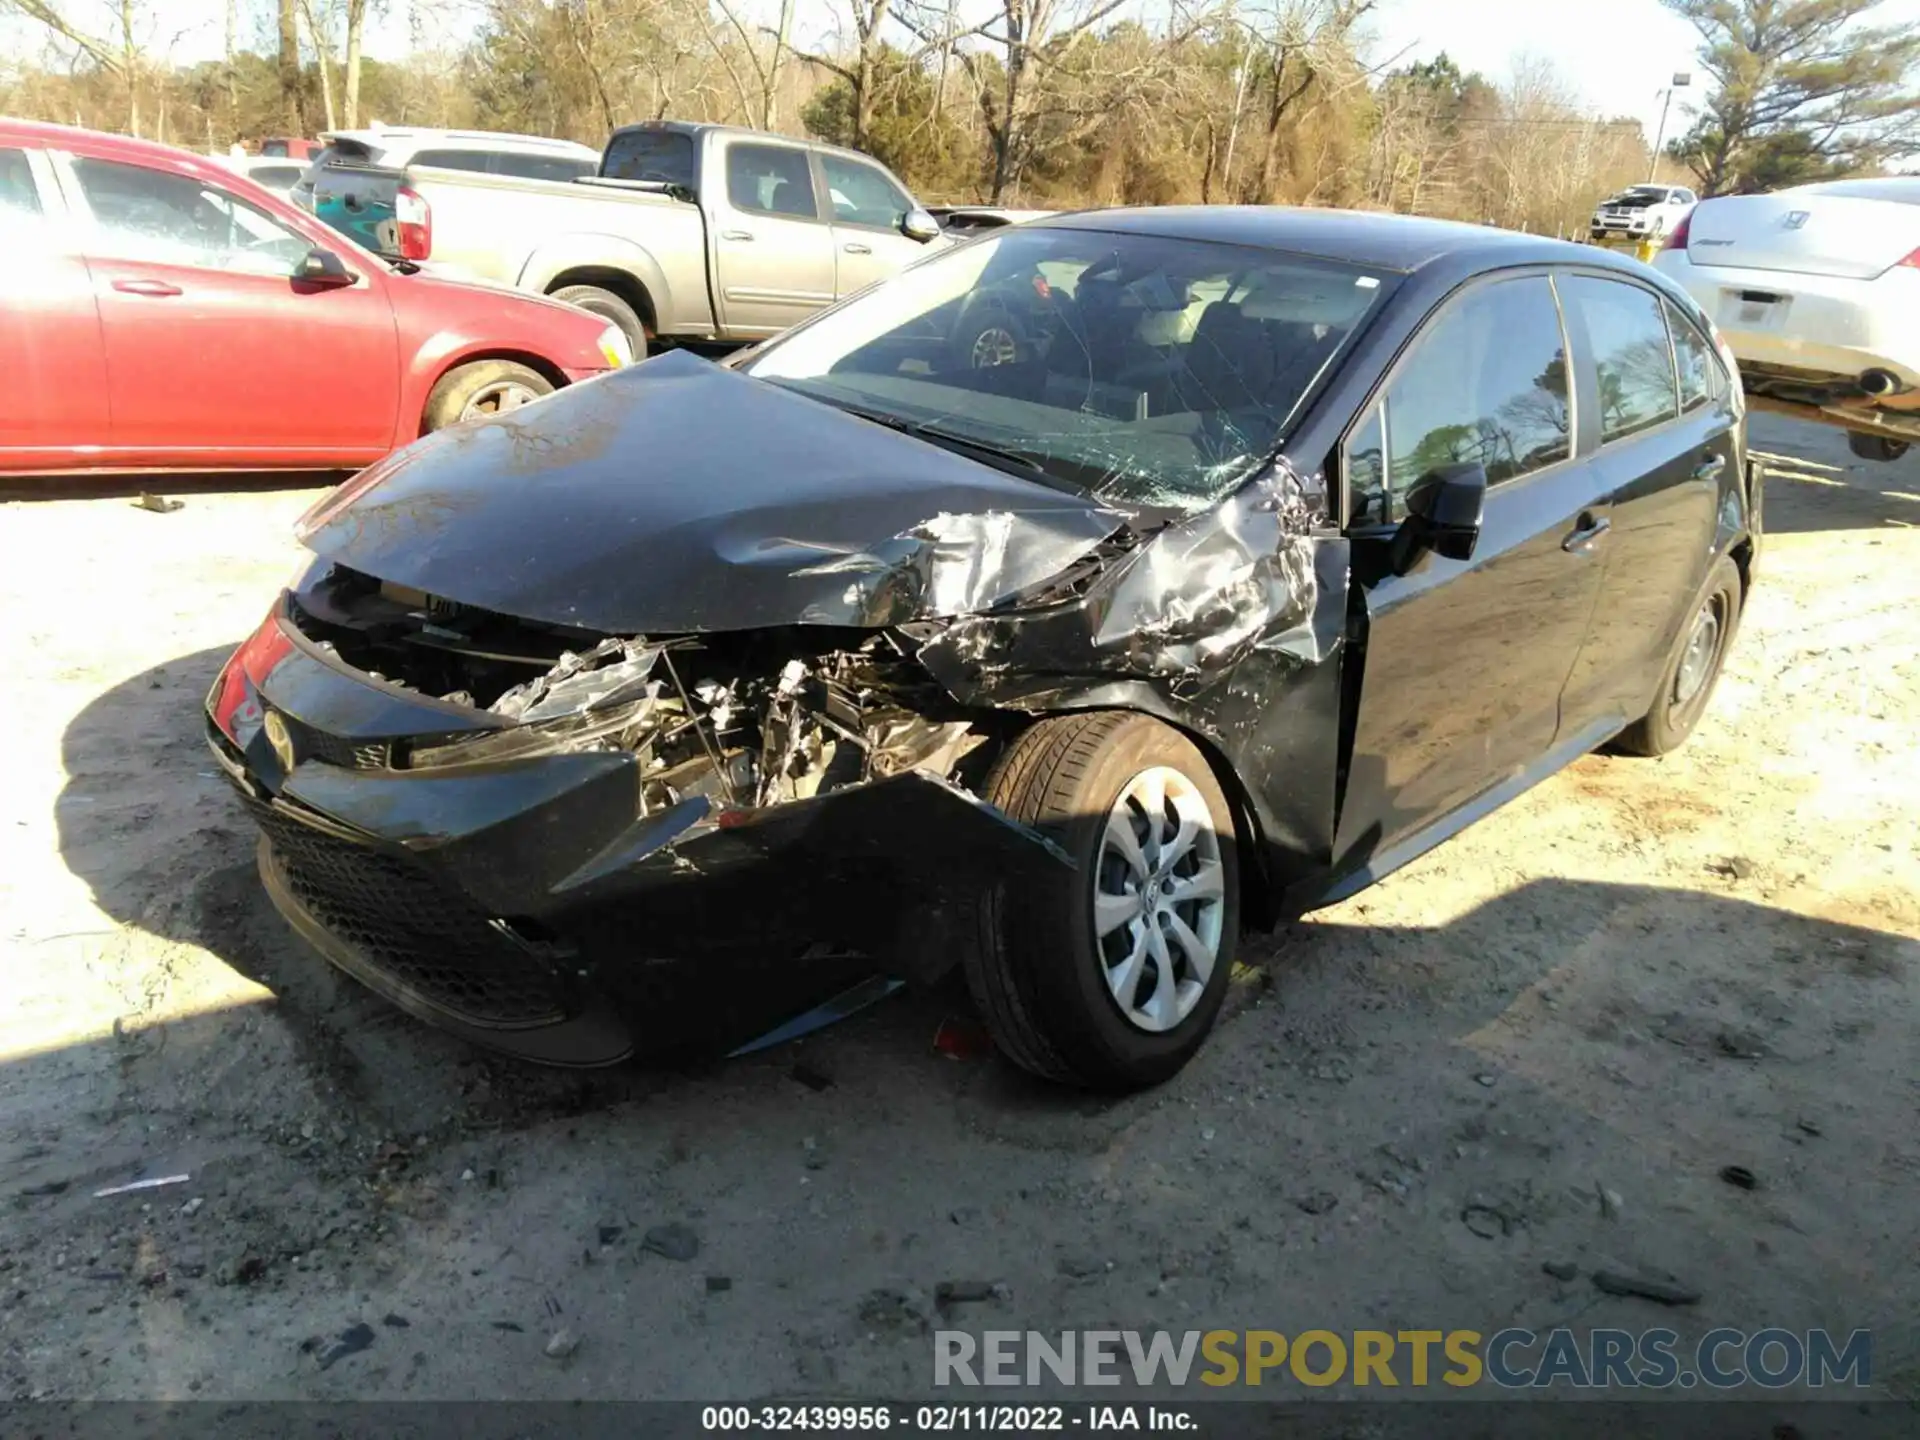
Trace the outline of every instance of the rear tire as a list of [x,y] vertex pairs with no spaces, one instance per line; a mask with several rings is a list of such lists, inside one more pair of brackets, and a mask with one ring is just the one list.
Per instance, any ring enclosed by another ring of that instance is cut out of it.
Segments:
[[1683,744],[1707,707],[1736,630],[1742,606],[1743,588],[1738,569],[1725,555],[1715,562],[1702,598],[1662,676],[1652,710],[1619,736],[1614,747],[1629,754],[1652,757],[1667,754]]
[[1904,456],[1910,448],[1910,442],[1892,437],[1866,434],[1850,430],[1847,436],[1849,448],[1854,455],[1860,458],[1878,462],[1893,462]]
[[552,292],[550,297],[602,317],[621,330],[628,340],[636,363],[648,355],[648,336],[644,323],[632,305],[618,294],[598,286],[582,284],[563,287]]
[[442,377],[431,392],[423,415],[422,434],[430,433],[467,420],[479,419],[512,410],[529,401],[552,393],[556,387],[545,376],[525,365],[505,360],[484,360],[458,366]]
[[[1010,816],[1039,830],[1074,857],[1075,870],[1040,860],[999,883],[981,906],[982,934],[965,961],[968,986],[997,1047],[1015,1064],[1042,1077],[1114,1092],[1160,1084],[1179,1070],[1202,1045],[1224,1001],[1239,933],[1238,871],[1232,810],[1202,753],[1185,735],[1149,717],[1126,712],[1094,712],[1044,720],[1021,735],[996,765],[986,785],[987,798]],[[1131,866],[1115,826],[1123,826],[1141,865]],[[1151,796],[1160,796],[1160,815],[1148,823]]]

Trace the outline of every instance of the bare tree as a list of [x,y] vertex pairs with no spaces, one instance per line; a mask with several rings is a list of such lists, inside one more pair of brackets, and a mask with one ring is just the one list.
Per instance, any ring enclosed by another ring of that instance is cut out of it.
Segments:
[[0,14],[10,9],[46,28],[59,41],[65,42],[124,83],[128,132],[137,136],[141,131],[140,84],[143,61],[137,33],[138,12],[135,0],[112,0],[113,34],[95,34],[73,19],[53,0],[0,0]]
[[314,53],[321,91],[325,128],[330,131],[336,128],[337,120],[331,74],[331,58],[330,25],[325,7],[316,5],[315,0],[298,0],[300,17],[304,21],[311,49]]
[[303,110],[302,80],[300,63],[297,0],[276,0],[277,66],[281,103],[285,124],[290,135],[305,135],[307,131]]
[[345,0],[344,9],[345,44],[343,90],[343,114],[345,128],[358,128],[364,30],[368,12],[368,0]]

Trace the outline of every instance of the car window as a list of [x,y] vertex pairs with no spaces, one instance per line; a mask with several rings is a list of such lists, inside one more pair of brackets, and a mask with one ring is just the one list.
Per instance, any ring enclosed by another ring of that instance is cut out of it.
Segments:
[[383,149],[353,141],[340,140],[328,145],[310,162],[310,169],[325,166],[340,166],[363,167],[377,165],[385,153]]
[[1682,411],[1690,411],[1724,395],[1726,382],[1723,367],[1704,335],[1670,303],[1666,308],[1666,316],[1673,340]]
[[24,150],[0,148],[0,223],[40,215],[42,209],[33,175]]
[[601,174],[607,178],[672,185],[693,189],[695,176],[694,146],[691,136],[681,131],[639,129],[617,132],[609,142],[602,159]]
[[1563,277],[1563,297],[1583,323],[1598,376],[1602,444],[1612,442],[1674,418],[1678,412],[1673,358],[1660,300],[1637,285],[1585,275]]
[[289,189],[299,178],[303,172],[299,166],[264,166],[251,169],[250,176],[256,183],[268,188],[279,189]]
[[1696,197],[1690,190],[1682,189],[1675,192],[1674,198],[1682,203],[1689,204],[1696,203]]
[[487,172],[493,152],[474,150],[438,149],[417,151],[409,162],[414,165],[474,172]]
[[1361,464],[1366,437],[1357,433],[1348,453],[1354,523],[1380,523],[1400,518],[1404,494],[1426,473],[1449,463],[1478,462],[1492,484],[1520,477],[1567,458],[1571,452],[1569,393],[1564,339],[1553,290],[1545,278],[1534,276],[1496,282],[1472,290],[1447,307],[1420,335],[1385,392],[1384,463]]
[[1385,459],[1383,405],[1375,402],[1370,408],[1365,419],[1349,438],[1346,449],[1345,473],[1349,494],[1355,497],[1356,520],[1360,518],[1361,497],[1383,497],[1386,492],[1386,463]]
[[728,146],[726,164],[729,201],[735,208],[744,211],[808,219],[818,218],[807,152],[786,147],[755,144],[735,144]]
[[508,176],[558,182],[569,182],[594,173],[599,162],[571,156],[502,152],[495,155],[494,173]]
[[836,221],[849,224],[891,229],[899,228],[914,204],[903,190],[877,168],[835,155],[822,155],[822,165]]
[[1172,237],[1012,226],[934,255],[773,342],[742,367],[745,373],[865,415],[879,415],[1013,455],[1062,487],[1149,506],[1189,511],[1218,500],[1273,454],[1319,381],[1391,283],[1356,267],[1310,257]]
[[312,246],[251,204],[193,178],[126,164],[83,158],[73,161],[74,174],[93,220],[89,250],[97,256],[286,278]]

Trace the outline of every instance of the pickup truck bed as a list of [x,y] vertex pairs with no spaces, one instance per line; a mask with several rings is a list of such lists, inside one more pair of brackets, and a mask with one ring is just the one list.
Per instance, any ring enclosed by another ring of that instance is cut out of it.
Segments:
[[902,185],[870,157],[791,138],[728,127],[657,122],[616,131],[603,155],[601,175],[559,182],[415,165],[395,170],[363,165],[315,190],[314,213],[378,251],[400,254],[396,203],[412,225],[424,225],[427,255],[434,268],[560,298],[604,316],[627,332],[638,355],[655,339],[742,342],[771,336],[837,299],[884,278],[947,241]]

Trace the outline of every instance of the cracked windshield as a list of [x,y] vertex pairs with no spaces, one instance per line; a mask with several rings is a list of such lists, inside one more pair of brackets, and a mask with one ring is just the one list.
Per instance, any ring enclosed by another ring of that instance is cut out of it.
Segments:
[[1330,262],[1227,245],[1082,230],[1018,230],[951,251],[908,271],[775,345],[743,368],[749,374],[1049,483],[1140,507],[1194,510],[1224,495],[1275,451],[1302,399],[1383,293],[1380,277]]

